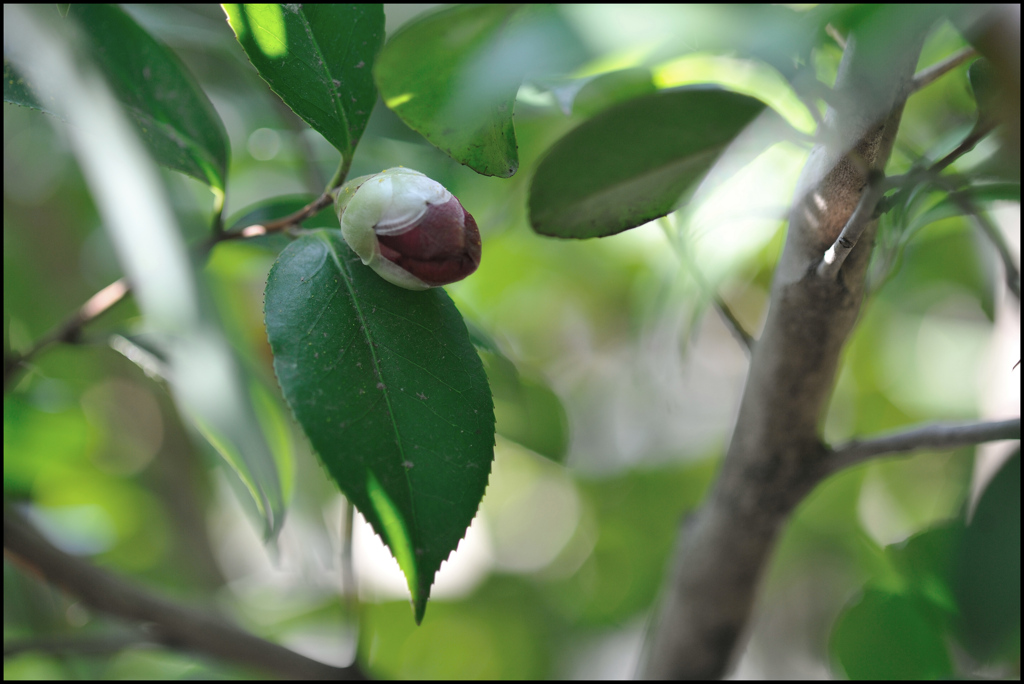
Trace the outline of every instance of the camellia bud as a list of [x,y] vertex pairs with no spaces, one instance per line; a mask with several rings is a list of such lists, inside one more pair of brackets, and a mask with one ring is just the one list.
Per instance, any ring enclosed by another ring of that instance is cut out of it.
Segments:
[[420,172],[398,167],[376,174],[357,178],[345,184],[336,195],[336,206],[344,239],[362,261],[389,282],[407,289],[420,290],[447,284],[461,280],[475,271],[481,259],[481,241],[477,223],[448,190]]

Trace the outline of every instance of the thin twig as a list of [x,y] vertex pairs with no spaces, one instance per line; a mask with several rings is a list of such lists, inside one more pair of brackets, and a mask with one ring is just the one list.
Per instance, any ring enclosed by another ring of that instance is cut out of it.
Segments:
[[712,293],[712,302],[716,310],[733,335],[741,344],[749,357],[753,352],[753,348],[756,342],[755,338],[746,331],[742,325],[725,302],[717,293]]
[[4,389],[5,393],[12,387],[14,381],[30,360],[44,349],[57,342],[73,343],[80,339],[83,327],[110,309],[124,298],[130,290],[126,279],[122,278],[97,292],[74,313],[58,326],[42,337],[27,351],[22,353],[13,353],[4,359]]
[[326,192],[309,204],[287,216],[260,224],[254,224],[235,231],[227,232],[212,236],[206,243],[206,248],[209,249],[219,242],[236,239],[243,239],[257,237],[276,232],[280,232],[297,225],[318,213],[333,202],[333,197]]
[[911,83],[911,92],[915,92],[925,87],[944,75],[977,55],[976,50],[972,47],[966,47],[959,51],[950,55],[944,59],[922,70],[915,75]]
[[887,188],[884,176],[881,171],[871,170],[868,174],[868,182],[855,209],[833,245],[827,250],[817,268],[818,277],[832,280],[836,278],[847,257],[856,245],[868,223],[872,220],[876,206]]
[[952,151],[935,163],[929,168],[929,172],[934,175],[938,175],[942,171],[965,154],[973,150],[977,143],[990,133],[994,127],[991,122],[979,120],[968,136]]
[[855,440],[832,451],[822,463],[828,474],[833,473],[881,455],[928,449],[939,449],[946,450],[990,441],[1020,439],[1021,433],[1021,418],[1003,421],[933,424],[862,440]]
[[295,212],[282,218],[260,224],[254,224],[230,233],[216,233],[204,244],[207,250],[211,249],[216,243],[226,240],[252,238],[276,232],[281,232],[298,225],[303,221],[313,216],[334,202],[333,192],[345,182],[351,167],[352,155],[343,156],[338,167],[323,192],[317,199]]
[[721,318],[734,337],[744,348],[748,356],[752,354],[756,339],[746,330],[727,304],[705,278],[697,265],[683,246],[677,236],[673,236],[667,217],[663,217],[659,223],[672,244],[679,258],[685,262],[698,286],[709,299]]
[[238,629],[220,616],[183,606],[152,594],[144,589],[82,559],[59,550],[43,537],[13,508],[4,508],[4,555],[19,561],[95,610],[122,618],[135,625],[148,624],[152,630],[151,641],[176,648],[210,655],[224,660],[258,668],[289,679],[364,679],[365,675],[358,665],[339,667],[324,664]]
[[847,43],[846,39],[831,23],[827,24],[825,29],[827,34],[834,40],[841,49],[845,50]]

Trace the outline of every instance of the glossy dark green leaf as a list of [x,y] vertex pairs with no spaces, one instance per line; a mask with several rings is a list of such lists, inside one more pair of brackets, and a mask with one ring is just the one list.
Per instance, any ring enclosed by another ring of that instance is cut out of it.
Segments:
[[384,37],[384,17],[382,4],[330,4],[224,4],[228,21],[250,61],[275,93],[301,118],[326,139],[347,158],[351,156],[366,126],[377,96],[371,71]]
[[114,5],[73,5],[69,8],[69,18],[76,20],[87,37],[91,55],[103,72],[115,93],[132,118],[141,137],[158,163],[203,181],[223,194],[229,153],[225,129],[210,101],[192,76],[172,51],[154,39],[129,16]]
[[918,679],[944,679],[953,676],[952,666],[940,626],[929,620],[927,611],[922,611],[919,599],[909,596],[893,594],[877,589],[869,589],[845,608],[832,629],[830,647],[833,655],[849,679],[874,679],[895,680]]
[[321,230],[298,239],[282,253],[268,276],[265,297],[266,324],[278,379],[288,402],[332,478],[383,538],[405,572],[412,595],[417,623],[422,619],[434,575],[464,535],[483,496],[493,456],[494,416],[486,375],[457,310],[441,288],[416,293],[389,284],[360,262],[342,240],[339,231]]
[[531,183],[529,204],[530,222],[538,233],[562,238],[586,238],[613,235],[674,211],[684,193],[700,181],[726,147],[765,107],[760,101],[736,93],[719,90],[686,89],[643,96],[605,110],[558,141],[540,164]]
[[955,590],[960,610],[958,628],[959,639],[973,656],[984,662],[1007,658],[1019,661],[1020,650],[1021,540],[1021,509],[1020,500],[1021,460],[1019,449],[1004,465],[988,485],[965,532],[963,545],[957,560]]

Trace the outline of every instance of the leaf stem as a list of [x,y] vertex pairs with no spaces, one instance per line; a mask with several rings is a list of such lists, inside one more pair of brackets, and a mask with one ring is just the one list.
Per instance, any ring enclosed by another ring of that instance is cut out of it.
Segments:
[[910,91],[915,92],[925,87],[944,75],[977,55],[976,50],[972,47],[966,47],[950,55],[941,61],[923,69],[915,75],[912,81]]

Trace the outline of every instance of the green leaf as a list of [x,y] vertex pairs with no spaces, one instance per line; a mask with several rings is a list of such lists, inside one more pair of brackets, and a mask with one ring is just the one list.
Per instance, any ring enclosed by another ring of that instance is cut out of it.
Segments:
[[484,176],[511,177],[518,168],[518,153],[512,120],[515,98],[523,76],[519,64],[510,60],[499,61],[491,48],[501,41],[512,17],[520,9],[513,5],[459,5],[418,19],[403,26],[386,44],[375,69],[377,83],[385,103],[410,127],[420,133],[436,147]]
[[591,117],[607,108],[640,96],[652,94],[657,91],[651,70],[644,67],[635,67],[598,75],[583,85],[572,100],[572,112],[580,116]]
[[556,8],[548,6],[493,5],[459,5],[411,21],[394,34],[383,49],[374,73],[384,101],[410,128],[422,134],[429,142],[459,162],[486,176],[511,177],[518,168],[518,155],[513,123],[513,110],[518,89],[526,76],[561,72],[581,61],[584,49]]
[[939,609],[932,619],[945,625],[949,622],[948,616],[957,612],[951,586],[952,560],[961,541],[964,526],[958,521],[952,521],[923,531],[898,544],[887,546],[885,552],[894,569],[898,571],[907,589]]
[[868,588],[865,593],[846,607],[833,628],[830,644],[831,651],[848,678],[897,680],[914,679],[943,679],[952,677],[953,670],[940,627],[929,619],[929,612],[921,610],[919,599]]
[[330,475],[386,542],[405,573],[413,600],[416,621],[421,622],[435,573],[463,537],[484,494],[493,456],[494,415],[485,373],[457,309],[442,289],[415,292],[392,286],[360,263],[335,230],[320,230],[298,239],[282,253],[269,274],[265,296],[265,317],[278,380],[288,402]]
[[581,125],[557,142],[540,164],[531,184],[529,206],[531,224],[538,233],[563,238],[606,237],[637,226],[674,211],[685,192],[699,182],[731,141],[765,109],[763,103],[753,98],[727,91],[688,89],[646,95],[610,108]]
[[985,663],[1000,659],[1019,661],[1020,637],[1021,556],[1020,552],[1021,516],[1020,494],[1021,460],[1019,450],[1007,461],[991,481],[979,501],[972,520],[967,527],[957,561],[955,590],[960,611],[957,633],[961,642],[974,657]]
[[968,79],[977,104],[979,120],[994,119],[999,107],[999,79],[995,69],[989,61],[982,57],[973,62],[968,69]]
[[372,79],[372,69],[384,37],[384,15],[382,5],[332,4],[224,4],[224,8],[230,25],[250,61],[275,93],[301,118],[339,150],[345,158],[350,158],[363,133],[378,95]]
[[503,436],[516,442],[557,463],[562,463],[568,453],[569,439],[569,426],[567,413],[558,396],[542,380],[521,375],[511,360],[498,353],[483,351],[482,355],[494,400],[497,432]]
[[222,202],[229,154],[225,129],[213,106],[190,73],[171,50],[154,39],[128,15],[113,5],[73,5],[69,8],[69,16],[78,22],[87,38],[91,56],[103,72],[116,95],[131,116],[141,137],[158,163],[203,181],[218,191]]

